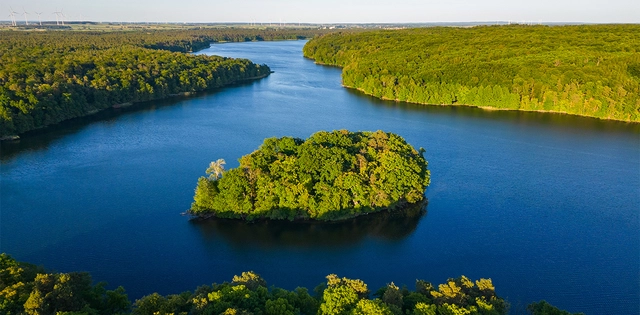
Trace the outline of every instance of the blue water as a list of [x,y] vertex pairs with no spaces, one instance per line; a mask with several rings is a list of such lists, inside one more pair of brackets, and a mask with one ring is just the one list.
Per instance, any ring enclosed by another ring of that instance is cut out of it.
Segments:
[[[110,288],[123,284],[132,299],[154,292],[166,294],[195,289],[198,285],[227,281],[243,271],[255,270],[271,285],[292,289],[298,286],[315,287],[330,273],[363,280],[374,290],[392,281],[413,288],[416,278],[442,284],[448,277],[492,278],[499,295],[510,300],[513,314],[521,314],[526,304],[542,299],[569,311],[590,314],[640,314],[640,125],[553,114],[486,111],[474,108],[409,105],[380,101],[340,87],[340,69],[316,65],[301,55],[302,41],[218,44],[199,53],[248,58],[268,65],[276,72],[264,79],[191,97],[141,104],[133,108],[109,111],[24,137],[19,143],[3,143],[1,148],[0,219],[0,250],[17,258],[63,272],[90,271],[95,281],[107,281]],[[384,130],[402,135],[412,146],[425,148],[433,181],[426,194],[429,201],[425,215],[408,218],[377,217],[336,224],[245,223],[222,221],[194,223],[179,214],[190,207],[196,182],[211,161],[224,158],[228,167],[238,166],[238,158],[258,148],[264,138],[287,135],[305,138],[317,130]]]

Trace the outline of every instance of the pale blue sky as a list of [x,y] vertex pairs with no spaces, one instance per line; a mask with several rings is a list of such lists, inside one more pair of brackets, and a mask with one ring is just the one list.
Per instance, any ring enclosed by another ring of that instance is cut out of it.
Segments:
[[423,1],[411,0],[277,0],[270,1],[252,0],[211,0],[207,1],[193,0],[183,0],[177,1],[161,0],[0,0],[0,20],[9,20],[10,7],[20,14],[17,20],[24,22],[23,9],[30,13],[26,17],[34,22],[39,17],[33,12],[44,12],[41,16],[43,20],[55,20],[54,11],[62,9],[68,20],[114,21],[143,22],[147,21],[190,22],[281,22],[296,23],[300,22],[321,23],[372,23],[447,22],[494,21],[533,22],[576,22],[599,23],[640,23],[640,0],[447,0],[427,0]]

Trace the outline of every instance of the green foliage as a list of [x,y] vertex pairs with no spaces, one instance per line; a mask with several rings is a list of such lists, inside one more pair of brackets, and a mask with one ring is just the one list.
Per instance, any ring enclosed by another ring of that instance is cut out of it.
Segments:
[[266,287],[266,281],[259,276],[255,273],[250,271],[251,272],[244,272],[239,276],[234,276],[232,280],[232,284],[237,285],[242,285],[246,286],[250,290],[255,290],[259,287]]
[[[235,59],[212,56],[184,54],[194,48],[203,48],[213,41],[234,38],[240,34],[205,33],[183,31],[167,31],[150,33],[136,32],[91,33],[77,32],[4,32],[0,38],[0,137],[17,134],[44,127],[72,118],[83,116],[114,106],[163,98],[182,93],[196,92],[218,87],[240,81],[269,75],[270,69],[265,65],[257,65],[245,59]],[[274,34],[271,38],[281,38]]]
[[271,300],[267,300],[265,307],[265,315],[295,315],[295,309],[285,298],[279,298],[275,301]]
[[537,111],[549,111],[625,121],[640,122],[640,24],[620,25],[538,26],[482,26],[470,28],[439,27],[416,29],[375,31],[354,33],[332,33],[308,41],[303,50],[305,56],[314,59],[319,63],[343,66],[343,84],[380,98],[424,104],[469,105],[502,109]]
[[414,309],[412,314],[415,315],[436,315],[436,311],[437,309],[436,305],[420,302],[416,304],[415,309]]
[[171,295],[164,297],[156,293],[144,297],[136,301],[133,306],[132,314],[139,315],[171,314],[187,314],[191,307],[189,299],[191,295],[188,291],[178,295]]
[[[101,302],[99,308],[103,314],[118,314],[127,313],[131,306],[131,302],[129,300],[124,288],[120,286],[112,291],[108,290],[104,292],[104,295],[100,294],[101,298]],[[101,290],[96,290],[99,292]]]
[[323,131],[314,134],[306,140],[288,137],[266,139],[260,149],[241,158],[239,167],[223,173],[213,171],[221,160],[212,163],[207,172],[225,175],[199,179],[190,213],[197,216],[209,217],[254,219],[261,218],[294,220],[299,219],[337,220],[383,210],[400,208],[423,200],[425,190],[429,183],[430,175],[422,151],[417,151],[400,136],[380,131],[372,132],[352,132],[341,130],[329,132]]
[[584,315],[584,313],[571,313],[567,311],[561,310],[545,301],[541,300],[542,301],[532,303],[527,306],[527,310],[533,315]]
[[355,307],[359,300],[358,294],[354,289],[347,285],[336,285],[327,287],[323,293],[322,303],[320,304],[319,314],[324,315],[333,315],[346,314]]
[[[481,279],[475,282],[463,276],[439,285],[437,292],[430,283],[420,280],[416,281],[416,291],[400,288],[392,283],[378,290],[380,298],[370,299],[367,285],[359,279],[341,278],[334,274],[327,276],[325,283],[317,287],[316,296],[311,296],[306,288],[297,288],[291,291],[275,287],[268,288],[265,280],[254,272],[249,271],[233,277],[232,282],[200,286],[193,292],[186,292],[164,296],[154,293],[136,300],[132,307],[122,286],[112,291],[104,290],[104,284],[92,285],[90,274],[81,272],[65,273],[44,273],[41,268],[18,262],[6,254],[0,254],[0,314],[36,314],[41,315],[82,314],[93,315],[132,314],[140,315],[189,314],[197,315],[204,314],[306,315],[325,314],[370,315],[399,315],[403,314],[424,315],[468,314],[503,315],[508,313],[508,304],[496,295],[490,279]],[[544,301],[528,305],[528,310],[534,315],[571,315],[552,306]],[[16,289],[10,289],[19,283],[24,283]]]
[[[234,276],[232,283],[215,284],[198,288],[193,294],[186,292],[180,295],[179,303],[169,303],[170,300],[178,301],[174,294],[165,298],[155,293],[135,302],[133,314],[179,314],[187,312],[191,314],[333,314],[366,315],[370,314],[396,315],[409,314],[475,314],[500,315],[508,313],[507,303],[492,292],[488,293],[479,289],[467,278],[450,279],[448,283],[440,286],[452,287],[451,282],[464,286],[468,299],[459,304],[453,298],[432,300],[423,293],[398,288],[393,283],[379,290],[383,298],[370,299],[368,287],[362,280],[341,278],[334,274],[327,276],[327,281],[319,287],[317,297],[309,296],[307,289],[301,288],[291,291],[273,287],[267,289],[264,280],[253,272],[246,272],[239,276]],[[246,283],[255,283],[250,288]],[[424,280],[417,283],[424,284]]]
[[18,262],[8,255],[3,253],[0,257],[0,314],[35,314],[39,315],[58,314],[80,314],[103,315],[120,314],[129,313],[130,303],[124,289],[120,286],[115,290],[105,290],[103,282],[93,286],[90,274],[77,272],[69,273],[45,273],[43,269],[32,265]]
[[352,313],[354,315],[393,315],[393,314],[387,305],[378,299],[374,300],[363,299],[358,302]]
[[8,255],[3,252],[0,256],[0,307],[1,313],[9,315],[21,314],[25,303],[29,297],[33,286],[33,282],[37,274],[44,271],[42,269],[25,263],[18,262]]
[[390,305],[394,305],[400,307],[404,306],[403,305],[403,295],[399,288],[392,282],[392,283],[388,285],[382,297],[382,301],[387,304]]
[[465,276],[456,279],[450,278],[446,283],[438,285],[438,290],[428,290],[428,294],[432,296],[434,304],[438,305],[438,311],[443,314],[497,314],[505,314],[508,310],[508,304],[502,299],[498,298],[495,294],[494,288],[491,279],[480,279],[475,283]]
[[416,308],[418,304],[422,303],[423,304],[432,304],[432,299],[431,299],[425,295],[417,292],[409,292],[405,294],[403,292],[403,304],[402,309],[407,310],[411,310]]
[[352,280],[354,279],[343,278],[339,278],[336,274],[331,274],[326,277],[327,279],[327,288],[338,287],[343,287],[341,286],[347,287],[354,291],[358,295],[359,299],[368,296],[369,292],[367,285],[362,281],[358,279]]

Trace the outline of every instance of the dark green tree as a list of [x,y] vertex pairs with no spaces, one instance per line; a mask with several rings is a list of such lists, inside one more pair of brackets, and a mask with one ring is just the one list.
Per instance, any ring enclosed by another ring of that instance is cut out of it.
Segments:
[[528,310],[530,314],[535,315],[584,315],[584,313],[571,313],[567,311],[561,310],[545,301],[541,300],[542,301],[532,303],[527,306],[527,310]]

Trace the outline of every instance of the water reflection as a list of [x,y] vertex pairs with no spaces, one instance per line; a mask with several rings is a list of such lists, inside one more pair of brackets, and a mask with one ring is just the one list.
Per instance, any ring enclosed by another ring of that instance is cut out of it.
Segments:
[[[490,110],[465,106],[429,106],[411,103],[382,100],[353,89],[346,89],[349,94],[355,95],[369,106],[374,106],[389,109],[397,109],[406,113],[424,114],[446,118],[454,117],[458,119],[462,119],[471,117],[477,121],[493,121],[522,126],[534,126],[559,129],[565,132],[579,133],[584,130],[600,133],[630,133],[640,134],[640,124],[605,120],[593,118],[554,113]],[[253,85],[256,81],[238,83],[221,88],[198,93],[194,96],[177,96],[166,99],[138,103],[133,106],[118,109],[110,108],[93,115],[71,119],[55,125],[22,134],[20,140],[14,141],[0,141],[0,162],[8,163],[23,153],[47,150],[52,143],[67,136],[81,132],[94,123],[115,124],[119,117],[124,115],[148,112],[152,112],[161,108],[183,104],[185,100],[201,98],[206,99],[226,88],[234,88]]]
[[356,244],[369,237],[395,241],[403,239],[412,234],[418,225],[421,219],[425,216],[428,202],[424,201],[402,210],[390,212],[386,211],[371,214],[340,222],[314,222],[306,221],[300,222],[278,221],[266,221],[250,222],[224,219],[192,220],[192,226],[198,229],[205,242],[210,243],[215,243],[219,237],[232,244],[238,246],[281,247],[338,247]]
[[4,141],[0,142],[0,161],[4,163],[10,162],[21,154],[29,152],[36,152],[44,150],[48,150],[51,144],[67,136],[77,134],[93,124],[100,123],[107,125],[115,125],[118,117],[123,115],[137,113],[151,112],[161,107],[169,106],[177,103],[175,98],[170,100],[164,100],[144,102],[135,104],[133,106],[120,108],[108,108],[92,115],[70,119],[54,125],[21,134],[19,140],[11,141]]
[[570,131],[581,130],[588,130],[591,132],[629,133],[630,132],[640,134],[640,124],[628,122],[607,120],[559,113],[540,112],[536,112],[512,110],[493,110],[485,109],[469,106],[448,106],[426,105],[403,102],[397,102],[389,100],[383,100],[354,89],[347,89],[350,94],[355,95],[366,100],[373,106],[388,108],[397,108],[403,112],[424,113],[431,115],[436,115],[446,117],[462,117],[508,123],[517,125],[538,126],[545,128],[558,128]]
[[245,81],[218,88],[213,89],[186,96],[180,95],[158,100],[147,101],[136,103],[132,106],[119,108],[107,108],[95,114],[87,116],[74,118],[44,128],[31,131],[21,134],[19,140],[11,141],[0,141],[0,162],[4,163],[8,163],[23,153],[48,150],[51,144],[58,140],[68,136],[76,134],[97,123],[108,125],[116,125],[117,121],[119,117],[133,114],[148,113],[170,106],[180,106],[184,105],[186,100],[199,99],[206,99],[219,92],[227,88],[235,88],[250,85],[258,81]]

